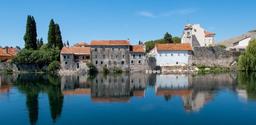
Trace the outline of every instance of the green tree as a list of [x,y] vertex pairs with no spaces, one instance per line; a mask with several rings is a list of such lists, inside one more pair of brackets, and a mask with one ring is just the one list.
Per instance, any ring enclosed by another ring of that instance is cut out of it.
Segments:
[[60,49],[62,49],[63,45],[63,43],[60,29],[59,25],[57,23],[56,24],[52,18],[49,25],[48,38],[48,46],[49,48],[53,48],[58,47]]
[[181,43],[181,38],[179,37],[173,37],[172,40],[174,43]]
[[36,23],[34,17],[29,15],[27,18],[26,31],[24,36],[25,46],[26,49],[37,49],[37,34]]
[[167,32],[166,32],[164,36],[164,40],[168,41],[168,43],[173,43],[172,35]]
[[37,40],[37,48],[40,49],[40,48],[43,44],[43,39],[41,38]]
[[241,55],[240,56],[238,62],[238,66],[239,70],[248,72],[255,71],[256,71],[256,40],[252,40],[252,42],[251,40],[247,48],[246,47],[246,51]]
[[55,23],[53,19],[52,18],[49,25],[48,36],[48,47],[51,48],[56,47],[55,41],[56,39],[55,31],[56,27],[55,29]]
[[61,48],[62,50],[63,44],[61,33],[60,28],[58,24],[55,24],[55,34],[56,42],[55,40],[56,44],[56,48],[57,46],[60,50]]

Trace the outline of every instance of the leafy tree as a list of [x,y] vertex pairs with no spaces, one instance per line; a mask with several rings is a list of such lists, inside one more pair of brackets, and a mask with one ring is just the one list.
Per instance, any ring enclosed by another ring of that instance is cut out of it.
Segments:
[[39,49],[43,44],[43,39],[41,38],[37,40],[37,48]]
[[173,43],[181,43],[181,38],[179,37],[173,37],[172,39]]
[[60,29],[59,25],[55,23],[53,19],[52,18],[49,25],[48,38],[48,46],[49,48],[53,48],[58,47],[60,49],[62,49],[63,45],[63,43]]
[[26,49],[35,49],[33,50],[37,49],[37,43],[36,45],[37,40],[36,21],[35,23],[34,17],[29,15],[27,18],[26,31],[24,36],[25,46]]
[[61,33],[60,28],[58,24],[55,24],[55,34],[56,42],[55,40],[56,44],[56,48],[57,46],[60,50],[61,48],[62,50],[63,44]]
[[164,40],[165,40],[169,43],[173,43],[172,35],[167,32],[166,32],[164,36]]
[[238,66],[239,70],[245,71],[248,72],[252,71],[256,71],[256,40],[252,40],[252,42],[251,40],[247,48],[246,49],[245,53],[244,53],[241,55],[240,55],[238,63]]
[[55,41],[56,40],[55,31],[56,27],[55,29],[55,23],[53,19],[52,18],[49,25],[48,38],[48,47],[52,48],[56,46]]

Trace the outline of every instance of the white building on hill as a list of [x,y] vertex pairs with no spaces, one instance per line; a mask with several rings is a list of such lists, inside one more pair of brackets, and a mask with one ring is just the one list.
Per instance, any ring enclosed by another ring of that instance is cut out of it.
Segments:
[[213,46],[215,44],[214,41],[215,33],[209,32],[204,29],[199,25],[201,24],[189,24],[185,26],[181,41],[183,43],[189,43],[194,47],[198,47]]

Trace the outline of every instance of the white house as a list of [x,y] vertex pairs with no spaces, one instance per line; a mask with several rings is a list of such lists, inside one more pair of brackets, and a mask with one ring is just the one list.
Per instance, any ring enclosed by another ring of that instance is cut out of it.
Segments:
[[212,46],[214,45],[214,41],[215,33],[209,32],[204,29],[199,25],[201,24],[189,24],[185,26],[181,41],[183,43],[190,43],[193,47],[197,47]]
[[181,44],[156,44],[154,49],[152,49],[149,55],[155,57],[156,61],[156,65],[159,66],[185,66],[189,64],[189,59],[191,55],[192,48],[190,44],[188,43],[185,43]]
[[236,42],[232,43],[232,45],[231,46],[226,48],[227,50],[236,51],[244,51],[249,44],[250,40],[251,42],[251,37],[246,37]]

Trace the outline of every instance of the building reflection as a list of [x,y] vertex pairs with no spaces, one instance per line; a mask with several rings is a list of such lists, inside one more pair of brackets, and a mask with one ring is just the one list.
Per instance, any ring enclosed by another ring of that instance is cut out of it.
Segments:
[[129,102],[130,98],[134,96],[137,97],[143,97],[145,94],[145,90],[147,81],[147,75],[146,75],[142,73],[132,73],[134,74],[130,74],[110,75],[98,74],[95,78],[91,79],[86,77],[87,76],[64,76],[61,78],[63,93],[65,95],[78,95],[83,94],[90,95],[93,102]]
[[130,98],[136,98],[143,99],[147,87],[155,87],[155,96],[162,97],[167,101],[171,100],[174,95],[180,97],[183,103],[184,110],[188,112],[194,112],[199,111],[209,102],[213,99],[216,92],[224,88],[236,92],[238,96],[246,100],[251,99],[256,100],[256,74],[250,74],[238,73],[237,75],[231,74],[220,74],[198,75],[193,76],[191,75],[174,74],[170,75],[149,75],[142,73],[130,73],[132,74],[109,75],[98,74],[94,79],[85,75],[81,76],[64,76],[60,77],[42,74],[24,74],[7,76],[3,75],[0,75],[0,96],[10,92],[12,87],[16,87],[18,91],[24,94],[26,98],[26,105],[30,122],[32,125],[37,123],[39,116],[39,96],[41,92],[47,94],[49,103],[52,122],[56,122],[61,115],[64,101],[64,96],[88,95],[91,99],[91,101],[98,103],[108,103],[117,102],[126,103],[132,100]]
[[158,75],[156,78],[156,83],[155,88],[157,97],[158,96],[164,96],[165,100],[170,100],[172,96],[180,96],[182,99],[184,106],[185,110],[191,112],[198,111],[213,98],[214,93],[222,87],[228,87],[232,89],[235,84],[235,79],[233,79],[228,75],[206,75],[200,76],[182,75],[178,74],[180,75]]

